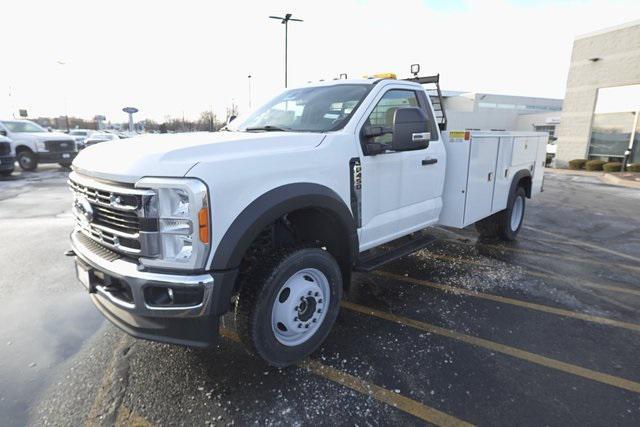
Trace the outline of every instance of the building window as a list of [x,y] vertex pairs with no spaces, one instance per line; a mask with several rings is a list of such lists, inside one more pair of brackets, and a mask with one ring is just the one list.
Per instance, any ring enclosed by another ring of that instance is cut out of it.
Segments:
[[640,161],[640,153],[638,141],[640,137],[636,128],[637,124],[636,115],[640,109],[640,85],[622,86],[599,89],[592,125],[589,149],[589,158],[593,157],[617,159],[622,159],[632,138],[634,138],[632,161]]
[[552,137],[555,136],[555,132],[556,126],[554,125],[534,125],[534,128],[535,132],[547,132],[551,138]]

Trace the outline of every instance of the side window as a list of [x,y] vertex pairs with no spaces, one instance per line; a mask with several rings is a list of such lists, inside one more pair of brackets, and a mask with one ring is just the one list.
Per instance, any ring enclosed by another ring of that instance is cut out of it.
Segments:
[[[395,110],[402,107],[419,107],[418,99],[414,91],[408,90],[393,89],[385,93],[369,116],[365,126],[380,126],[390,128],[392,127]],[[387,144],[391,143],[392,136],[390,133],[372,139],[374,142]]]

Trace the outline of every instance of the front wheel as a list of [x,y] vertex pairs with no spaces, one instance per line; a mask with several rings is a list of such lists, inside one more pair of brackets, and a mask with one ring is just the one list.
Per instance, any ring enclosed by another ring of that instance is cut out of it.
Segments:
[[235,311],[238,333],[246,348],[261,357],[268,364],[278,367],[284,367],[298,362],[313,352],[326,338],[336,319],[342,294],[342,278],[341,271],[333,256],[326,251],[318,248],[304,248],[295,250],[283,250],[268,258],[260,260],[261,265],[255,267],[245,279],[238,298]]
[[24,170],[27,171],[32,171],[36,169],[38,165],[38,162],[35,154],[31,151],[22,151],[17,154],[18,165]]
[[521,228],[524,219],[525,207],[526,193],[524,188],[518,187],[514,193],[509,199],[508,205],[506,209],[482,220],[476,223],[476,228],[482,238],[499,238],[506,241],[514,241]]

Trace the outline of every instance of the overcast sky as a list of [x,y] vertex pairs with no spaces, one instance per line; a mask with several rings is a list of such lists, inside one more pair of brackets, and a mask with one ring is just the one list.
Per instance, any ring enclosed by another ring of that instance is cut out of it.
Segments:
[[271,97],[283,87],[284,25],[267,17],[289,12],[305,21],[289,25],[289,86],[321,79],[331,79],[345,72],[351,77],[380,72],[393,72],[406,77],[411,63],[421,63],[423,74],[441,73],[444,89],[563,98],[573,38],[577,35],[640,18],[640,0],[478,0],[438,1],[434,0],[198,1],[187,0],[173,1],[18,1],[3,2],[0,29],[0,118],[10,118],[20,108],[27,108],[31,117],[69,115],[90,118],[99,113],[116,122],[127,120],[121,108],[128,105],[140,108],[138,118],[197,117],[201,111],[213,108],[220,116],[233,100],[241,110],[247,109],[249,96],[248,74],[252,74],[252,99],[254,105]]

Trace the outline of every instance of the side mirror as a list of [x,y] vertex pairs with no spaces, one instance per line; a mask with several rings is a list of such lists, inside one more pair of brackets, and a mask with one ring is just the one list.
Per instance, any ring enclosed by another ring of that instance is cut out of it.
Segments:
[[429,123],[423,110],[416,107],[404,107],[396,109],[394,116],[393,135],[391,145],[391,149],[395,151],[406,151],[424,149],[429,146],[430,134]]
[[227,124],[231,123],[231,122],[237,118],[237,116],[235,115],[231,115],[227,120]]
[[368,126],[364,128],[363,132],[364,136],[368,139],[377,137],[393,132],[389,129],[381,126]]
[[365,145],[365,155],[377,155],[382,154],[388,150],[389,148],[386,144],[373,142],[370,142]]
[[0,129],[0,135],[5,136],[6,138],[7,134],[7,131],[3,129]]

